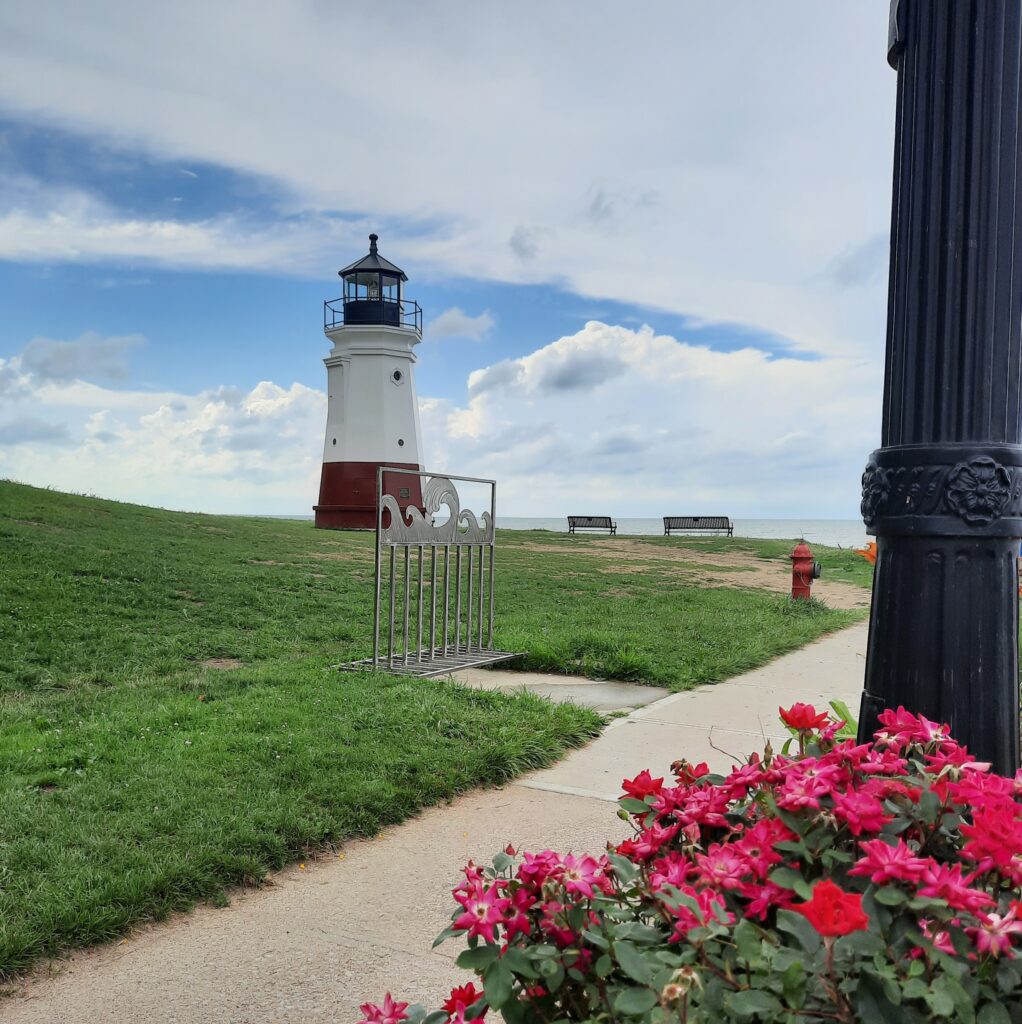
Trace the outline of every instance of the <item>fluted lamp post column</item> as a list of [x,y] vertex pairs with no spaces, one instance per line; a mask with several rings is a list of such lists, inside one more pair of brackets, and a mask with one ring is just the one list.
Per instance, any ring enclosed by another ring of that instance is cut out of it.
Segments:
[[877,536],[877,555],[859,736],[871,737],[882,709],[900,706],[950,726],[978,760],[992,761],[996,771],[1012,774],[1019,764],[1018,606],[1016,564],[1022,525],[1022,199],[1020,191],[1020,59],[1022,55],[1022,0],[897,0],[892,4],[889,60],[898,76],[887,344],[881,448],[872,454],[863,476],[862,514],[868,529]]

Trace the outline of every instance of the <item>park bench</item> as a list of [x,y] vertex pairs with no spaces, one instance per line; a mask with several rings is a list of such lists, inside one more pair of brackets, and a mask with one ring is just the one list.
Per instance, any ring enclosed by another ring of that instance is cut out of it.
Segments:
[[664,525],[664,536],[670,536],[672,531],[679,532],[690,532],[711,531],[717,533],[726,533],[728,537],[733,536],[733,524],[727,516],[678,516],[670,517],[666,515],[663,519]]
[[579,529],[605,529],[609,531],[610,535],[616,535],[617,524],[613,522],[610,517],[596,516],[568,516],[569,533],[573,534]]

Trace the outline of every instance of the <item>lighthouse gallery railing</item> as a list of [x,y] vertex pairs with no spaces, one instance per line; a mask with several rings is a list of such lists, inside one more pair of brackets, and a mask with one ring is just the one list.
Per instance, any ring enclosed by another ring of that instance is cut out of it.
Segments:
[[[372,658],[342,666],[346,669],[378,668],[410,675],[433,676],[510,659],[517,655],[493,649],[495,517],[496,481],[393,467],[377,468],[377,514]],[[385,475],[400,474],[418,477],[423,508],[409,505],[403,514],[395,497],[383,492]],[[455,481],[489,486],[489,507],[478,515],[462,507]]]

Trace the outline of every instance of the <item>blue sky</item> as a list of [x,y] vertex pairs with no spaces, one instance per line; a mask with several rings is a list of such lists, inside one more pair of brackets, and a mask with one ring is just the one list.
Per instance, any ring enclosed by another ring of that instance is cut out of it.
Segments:
[[[340,293],[336,270],[364,253],[368,230],[379,232],[381,251],[410,274],[407,293],[424,307],[426,327],[416,372],[428,462],[456,471],[499,475],[507,514],[560,515],[583,496],[622,515],[659,515],[667,505],[747,516],[855,516],[859,469],[878,435],[894,77],[883,61],[887,3],[869,0],[850,8],[787,0],[765,12],[750,0],[716,12],[699,3],[653,4],[646,16],[663,21],[663,39],[614,18],[610,3],[524,7],[521,18],[463,3],[440,4],[440,16],[385,3],[408,36],[382,45],[370,10],[333,11],[315,3],[153,9],[107,0],[89,10],[16,1],[0,13],[0,476],[143,502],[213,511],[303,513],[314,501],[324,406],[322,301]],[[614,372],[578,374],[579,388],[556,387],[553,368],[611,366]],[[321,39],[338,38],[340,47],[325,60]]]

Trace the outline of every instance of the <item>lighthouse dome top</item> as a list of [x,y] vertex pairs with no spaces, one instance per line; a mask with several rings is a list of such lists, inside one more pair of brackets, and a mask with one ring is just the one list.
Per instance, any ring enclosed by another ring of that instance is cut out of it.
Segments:
[[343,281],[343,297],[324,303],[324,329],[329,333],[348,327],[364,327],[373,325],[410,329],[421,337],[422,323],[422,312],[418,304],[404,296],[402,286],[408,279],[404,271],[380,255],[377,247],[378,237],[375,233],[369,235],[370,249],[368,254],[337,272]]
[[359,272],[383,272],[387,274],[398,276],[402,281],[407,281],[408,277],[405,272],[383,257],[379,255],[377,246],[378,234],[373,233],[369,235],[370,245],[370,250],[368,254],[339,271],[338,274],[343,278]]

